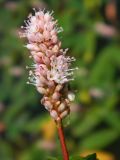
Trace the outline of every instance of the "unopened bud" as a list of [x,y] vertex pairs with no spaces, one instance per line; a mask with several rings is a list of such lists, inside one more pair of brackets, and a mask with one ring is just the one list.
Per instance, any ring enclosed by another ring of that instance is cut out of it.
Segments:
[[58,119],[58,115],[56,111],[54,110],[53,109],[50,113],[50,114],[56,121]]
[[60,105],[60,101],[57,101],[55,104],[55,106],[59,106]]
[[47,92],[47,90],[42,87],[37,87],[38,92],[40,92],[42,94],[46,94]]
[[41,75],[39,78],[41,83],[47,84],[47,81],[44,76]]
[[66,110],[60,114],[61,119],[65,118],[69,113],[69,112],[70,111]]
[[52,97],[54,100],[59,100],[60,96],[61,95],[57,92],[55,92]]
[[54,53],[58,52],[59,48],[58,45],[55,45],[52,49],[52,50]]
[[49,111],[54,107],[52,105],[49,101],[45,101],[44,104],[45,108]]
[[50,65],[50,59],[47,57],[43,56],[42,58],[43,62],[47,65]]
[[37,55],[34,55],[33,57],[35,61],[35,62],[40,63],[42,63],[42,59]]
[[54,87],[54,81],[47,81],[47,85],[50,87]]
[[56,35],[53,35],[52,38],[53,43],[57,43],[57,39],[58,40]]
[[26,46],[29,50],[38,51],[39,51],[39,47],[37,45],[31,44],[27,44]]
[[55,89],[56,92],[59,92],[63,87],[63,85],[58,84]]
[[61,103],[58,108],[59,113],[60,112],[63,112],[64,111],[66,107],[64,103]]
[[75,94],[71,92],[68,93],[68,98],[70,101],[74,101],[75,97]]

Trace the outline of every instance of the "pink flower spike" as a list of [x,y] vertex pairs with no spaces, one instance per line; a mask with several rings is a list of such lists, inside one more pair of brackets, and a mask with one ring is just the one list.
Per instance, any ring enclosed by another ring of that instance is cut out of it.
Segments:
[[65,117],[69,114],[69,106],[70,100],[74,98],[70,95],[68,95],[68,90],[67,83],[72,80],[73,80],[73,73],[75,69],[70,68],[71,62],[76,60],[74,59],[76,58],[72,57],[66,56],[68,49],[62,49],[61,45],[61,41],[59,40],[58,33],[62,31],[63,29],[57,25],[57,20],[54,20],[52,13],[46,12],[41,10],[37,11],[34,9],[36,14],[28,16],[28,20],[25,21],[25,26],[23,27],[22,25],[22,30],[24,30],[20,34],[21,37],[25,37],[28,41],[27,47],[31,55],[30,55],[33,59],[34,63],[31,67],[27,67],[27,69],[30,68],[28,80],[29,80],[28,84],[32,84],[37,87],[37,91],[43,95],[41,102],[50,113],[50,114],[53,118],[55,121],[59,121]]

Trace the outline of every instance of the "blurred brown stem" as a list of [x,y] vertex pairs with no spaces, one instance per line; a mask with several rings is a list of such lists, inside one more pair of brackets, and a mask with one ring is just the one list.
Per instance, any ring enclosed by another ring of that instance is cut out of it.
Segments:
[[61,121],[57,123],[58,134],[59,136],[61,147],[63,156],[63,160],[69,160],[69,155],[67,149],[67,147],[65,141],[64,132],[63,128],[62,119]]

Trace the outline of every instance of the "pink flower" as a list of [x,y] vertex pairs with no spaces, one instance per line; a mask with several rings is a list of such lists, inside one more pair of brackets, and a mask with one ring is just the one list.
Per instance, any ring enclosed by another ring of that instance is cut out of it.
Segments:
[[22,37],[26,37],[30,43],[40,43],[46,41],[51,41],[51,43],[57,43],[58,38],[57,37],[57,33],[61,31],[62,31],[62,29],[57,27],[57,21],[54,21],[54,18],[52,17],[52,13],[50,14],[49,12],[45,13],[41,10],[37,12],[36,11],[34,16],[31,15],[29,16],[27,21],[25,21],[26,26],[24,28],[23,26],[21,27],[25,29],[25,31],[19,35]]
[[47,76],[48,80],[54,80],[56,83],[63,84],[71,80],[73,80],[71,77],[72,74],[73,76],[73,72],[71,72],[75,69],[69,69],[70,62],[75,60],[74,58],[66,57],[63,55],[61,55],[57,57],[53,55],[50,59],[51,61],[50,66],[51,64],[51,68],[48,72]]
[[62,28],[57,27],[57,21],[55,21],[52,15],[52,13],[46,12],[39,10],[40,11],[35,11],[35,15],[31,15],[29,16],[27,21],[25,21],[25,27],[22,26],[24,32],[20,33],[21,38],[22,37],[26,37],[29,43],[25,46],[30,50],[30,53],[35,63],[30,67],[26,67],[31,69],[29,72],[29,82],[27,83],[35,85],[37,89],[40,93],[44,95],[41,102],[50,113],[51,116],[57,121],[58,121],[68,115],[70,110],[69,107],[69,100],[67,95],[68,93],[64,91],[63,96],[61,93],[61,89],[65,86],[68,81],[73,80],[72,76],[73,74],[74,69],[70,69],[71,62],[75,60],[75,58],[66,56],[67,49],[63,50],[61,47],[61,42],[58,38],[58,33],[62,31]]

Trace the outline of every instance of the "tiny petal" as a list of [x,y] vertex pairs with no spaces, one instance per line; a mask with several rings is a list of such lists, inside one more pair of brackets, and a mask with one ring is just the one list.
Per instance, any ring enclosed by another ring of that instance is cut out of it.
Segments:
[[58,45],[55,45],[52,49],[53,52],[56,53],[60,50],[59,49]]
[[42,94],[46,94],[47,93],[46,89],[45,89],[42,87],[37,87],[38,92]]
[[54,110],[53,109],[50,113],[50,114],[56,121],[58,119],[58,115],[56,111]]
[[58,108],[59,113],[60,112],[63,112],[65,109],[66,108],[65,103],[61,103]]
[[54,87],[54,81],[47,81],[47,83],[46,84],[50,87]]
[[45,100],[44,105],[47,110],[51,110],[53,108],[52,104],[48,101],[46,101]]
[[34,55],[33,57],[35,61],[35,62],[40,63],[42,63],[42,59],[37,55]]
[[42,58],[43,62],[47,65],[50,65],[50,59],[48,57],[44,56]]
[[38,57],[43,57],[45,55],[41,52],[36,52],[36,55],[40,56]]
[[57,101],[55,104],[56,108],[57,107],[60,105],[60,101]]
[[43,83],[47,84],[48,83],[46,78],[45,77],[41,75],[39,78],[41,83]]
[[43,35],[45,40],[49,40],[50,38],[50,33],[49,32],[45,30],[43,33]]
[[63,87],[63,85],[59,84],[58,84],[55,89],[56,92],[59,92]]
[[52,38],[53,43],[57,43],[57,39],[58,40],[56,35],[53,35]]
[[71,92],[68,93],[68,98],[70,101],[74,101],[75,97],[75,94]]
[[58,92],[54,92],[53,96],[51,97],[55,100],[59,100],[60,96],[60,93]]
[[70,111],[66,110],[60,114],[61,119],[65,118],[69,113],[69,112]]
[[47,13],[49,12],[45,13],[44,18],[45,22],[46,20],[47,22],[51,20],[51,17],[49,13]]
[[26,46],[29,50],[38,51],[39,51],[39,47],[37,45],[33,44],[27,44]]

